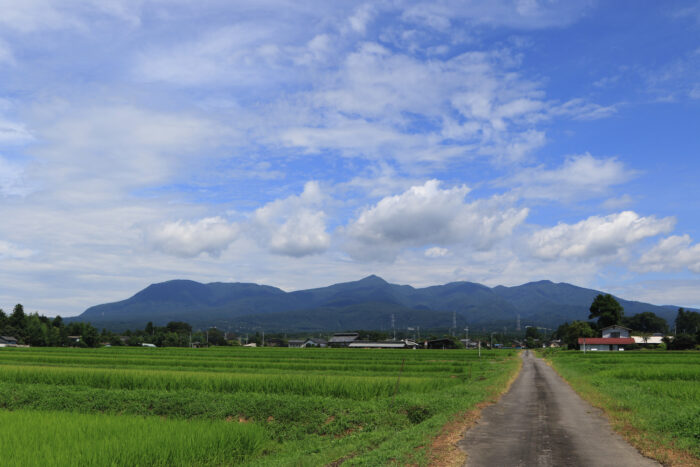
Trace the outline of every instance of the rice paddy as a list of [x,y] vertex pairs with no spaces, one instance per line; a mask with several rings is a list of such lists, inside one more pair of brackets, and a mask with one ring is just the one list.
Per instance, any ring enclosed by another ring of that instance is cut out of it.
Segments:
[[48,348],[0,349],[0,451],[5,465],[338,465],[428,464],[431,454],[431,441],[452,418],[501,390],[519,367],[515,351],[482,352],[482,359],[472,350],[399,350],[232,348],[188,349],[107,348],[93,349]]
[[666,465],[700,465],[700,353],[660,351],[656,352],[587,352],[552,352],[549,357],[557,371],[586,399],[605,410],[615,427],[645,454],[661,461]]

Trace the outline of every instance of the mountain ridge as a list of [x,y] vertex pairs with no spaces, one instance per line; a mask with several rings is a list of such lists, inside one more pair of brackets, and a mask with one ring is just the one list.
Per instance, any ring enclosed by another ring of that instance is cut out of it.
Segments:
[[[471,325],[474,329],[514,329],[519,314],[522,325],[553,327],[566,321],[587,320],[590,304],[600,291],[547,280],[535,281],[511,287],[501,285],[490,287],[474,282],[460,281],[420,288],[390,283],[375,274],[359,280],[334,284],[329,286],[287,292],[274,286],[240,282],[231,283],[215,282],[205,284],[190,280],[178,279],[152,284],[125,300],[92,306],[71,320],[88,321],[97,326],[117,330],[141,328],[149,321],[161,326],[170,321],[187,321],[196,328],[210,326],[236,330],[264,330],[285,332],[310,331],[330,331],[348,329],[390,329],[391,315],[395,318],[397,328],[414,327],[444,329],[451,327],[454,312],[459,330]],[[672,323],[678,307],[655,305],[616,297],[624,308],[626,317],[649,310]]]

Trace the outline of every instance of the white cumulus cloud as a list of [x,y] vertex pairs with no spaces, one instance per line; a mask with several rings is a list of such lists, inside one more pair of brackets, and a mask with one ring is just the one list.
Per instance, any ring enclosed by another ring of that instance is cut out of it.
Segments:
[[593,257],[614,255],[618,253],[624,248],[632,245],[646,238],[669,232],[675,224],[675,219],[671,217],[659,219],[653,216],[643,217],[631,211],[625,211],[620,213],[612,214],[604,217],[592,216],[575,224],[561,223],[551,228],[541,230],[532,235],[529,242],[533,255],[541,259],[552,260],[564,258],[585,259]]
[[421,186],[414,186],[400,195],[385,197],[375,205],[362,211],[357,218],[344,229],[348,239],[348,249],[353,256],[362,259],[393,260],[403,247],[418,247],[429,244],[458,244],[478,250],[487,250],[498,241],[511,234],[515,227],[523,222],[528,213],[528,209],[502,208],[497,200],[479,200],[468,204],[463,200],[470,190],[465,185],[442,190],[439,180],[430,180]]
[[690,236],[686,234],[681,236],[675,235],[662,239],[650,250],[642,255],[637,266],[640,269],[644,271],[659,271],[680,270],[686,268],[696,273],[700,273],[700,244],[692,244],[692,240]]
[[236,224],[232,224],[220,217],[211,217],[192,222],[179,220],[161,225],[150,230],[148,237],[149,243],[156,249],[171,255],[183,257],[194,257],[206,252],[213,257],[219,256],[236,238],[239,232],[239,228]]
[[322,208],[325,197],[317,181],[306,182],[303,192],[299,196],[295,195],[269,203],[255,211],[252,221],[254,234],[259,242],[273,253],[287,256],[298,257],[321,253],[330,246],[330,236],[326,231],[326,215]]

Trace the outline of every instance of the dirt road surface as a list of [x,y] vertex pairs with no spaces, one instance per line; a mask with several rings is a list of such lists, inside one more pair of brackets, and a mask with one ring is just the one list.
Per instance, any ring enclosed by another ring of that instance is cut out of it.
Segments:
[[545,362],[527,351],[523,354],[523,368],[508,392],[495,404],[484,409],[480,420],[459,443],[459,447],[468,453],[468,458],[465,466],[603,466],[628,467],[660,466],[657,462],[644,457],[611,429],[602,412],[581,399]]

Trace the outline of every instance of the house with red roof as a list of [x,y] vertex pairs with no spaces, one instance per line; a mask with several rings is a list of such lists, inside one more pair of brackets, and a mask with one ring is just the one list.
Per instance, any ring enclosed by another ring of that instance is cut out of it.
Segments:
[[613,325],[602,329],[602,337],[598,338],[586,337],[579,337],[578,342],[580,350],[587,351],[615,351],[624,350],[625,345],[635,344],[635,340],[629,334],[632,329],[617,325]]

